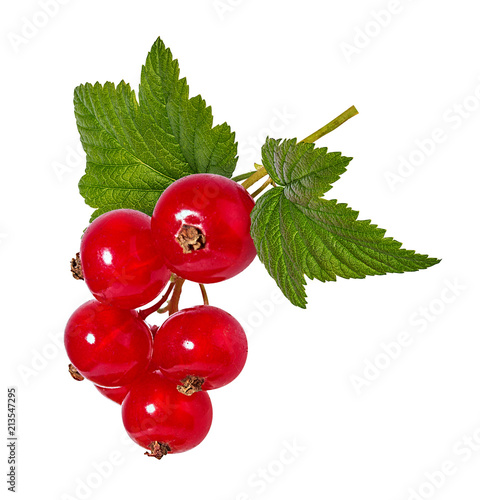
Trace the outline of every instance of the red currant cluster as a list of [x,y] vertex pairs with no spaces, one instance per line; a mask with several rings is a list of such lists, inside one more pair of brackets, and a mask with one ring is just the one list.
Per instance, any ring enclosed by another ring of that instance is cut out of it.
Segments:
[[[206,391],[224,386],[236,378],[244,366],[247,355],[247,340],[241,325],[227,312],[209,305],[203,284],[219,282],[234,276],[247,267],[257,254],[250,233],[250,213],[254,205],[253,199],[244,188],[232,180],[214,174],[193,174],[176,181],[164,191],[157,203],[152,217],[130,209],[113,210],[98,217],[88,228],[82,238],[80,252],[71,265],[75,275],[84,280],[95,298],[79,307],[68,320],[65,332],[66,351],[71,361],[70,370],[74,378],[91,380],[102,394],[122,405],[123,422],[127,432],[136,443],[149,450],[146,454],[160,458],[167,453],[183,452],[199,444],[208,433],[212,420],[212,408],[210,398]],[[200,283],[205,304],[178,311],[179,297],[185,280]],[[160,327],[147,325],[145,318],[155,311],[169,312],[168,318]],[[155,300],[170,281],[168,288],[161,299],[152,306],[141,310],[137,309]]]

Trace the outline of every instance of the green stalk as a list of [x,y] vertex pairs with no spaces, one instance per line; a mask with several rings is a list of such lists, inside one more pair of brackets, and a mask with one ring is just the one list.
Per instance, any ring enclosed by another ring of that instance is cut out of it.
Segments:
[[265,167],[262,166],[262,167],[245,180],[242,184],[242,186],[246,189],[251,186],[255,183],[262,178],[267,175],[267,171],[266,171]]
[[272,182],[271,178],[269,177],[260,188],[259,188],[254,192],[253,192],[251,196],[255,199],[258,195],[266,189]]
[[232,178],[233,181],[238,182],[246,179],[252,175],[257,171],[255,170],[250,172],[242,174],[241,174]]
[[[299,142],[312,143],[331,132],[351,118],[358,114],[358,112],[354,105],[326,125],[310,135],[301,141]],[[246,190],[248,188],[268,174],[264,166],[261,166],[258,170],[246,174],[242,174],[232,179],[238,181],[245,179],[242,185]],[[268,186],[270,179],[264,183],[262,187],[255,191],[254,196],[255,196]]]
[[320,138],[331,132],[337,128],[351,118],[358,114],[356,107],[352,106],[326,125],[310,135],[301,141],[307,143],[312,143],[316,141]]

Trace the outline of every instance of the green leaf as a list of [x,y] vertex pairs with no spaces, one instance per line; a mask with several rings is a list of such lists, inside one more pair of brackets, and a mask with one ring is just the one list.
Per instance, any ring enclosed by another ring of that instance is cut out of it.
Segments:
[[315,148],[313,144],[299,143],[294,139],[284,141],[267,138],[266,142],[262,149],[263,164],[273,181],[278,185],[285,186],[287,196],[293,201],[299,200],[305,203],[309,198],[323,196],[346,169],[352,158],[344,157],[339,153],[327,153],[327,148]]
[[237,146],[234,135],[226,123],[212,127],[213,117],[211,109],[199,95],[188,100],[189,90],[185,78],[179,80],[179,69],[178,62],[173,60],[170,50],[166,48],[162,41],[158,39],[152,48],[142,72],[139,94],[140,105],[149,111],[152,116],[175,136],[183,154],[189,164],[196,166],[196,172],[213,173],[231,177],[236,166],[237,160]]
[[334,200],[326,200],[321,197],[344,170],[350,158],[343,158],[337,153],[327,153],[325,148],[317,149],[310,145],[297,143],[293,140],[282,142],[268,139],[262,150],[264,165],[277,186],[266,193],[258,200],[252,212],[252,234],[260,259],[288,299],[296,306],[306,308],[305,277],[322,281],[335,281],[337,276],[345,278],[364,278],[368,275],[382,275],[388,273],[399,273],[427,268],[439,262],[439,260],[401,248],[402,244],[390,237],[385,237],[385,230],[379,228],[368,220],[356,220],[359,213]]
[[163,190],[176,180],[191,173],[206,172],[231,177],[237,162],[237,147],[234,134],[227,124],[212,127],[213,119],[212,112],[200,96],[189,98],[189,90],[185,79],[179,79],[179,65],[159,38],[153,46],[142,72],[139,101],[128,84],[122,82],[116,86],[112,83],[79,85],[74,92],[75,115],[83,146],[87,154],[87,169],[79,184],[80,192],[90,206],[97,209],[92,216],[92,220],[102,213],[119,208],[131,208],[151,214],[157,201]]

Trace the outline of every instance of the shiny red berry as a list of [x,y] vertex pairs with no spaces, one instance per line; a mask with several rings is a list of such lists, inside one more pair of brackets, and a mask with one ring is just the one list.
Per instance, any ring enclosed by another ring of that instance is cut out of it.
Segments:
[[170,274],[159,251],[155,248],[151,230],[151,218],[147,215],[136,210],[122,209],[105,213],[93,221],[84,234],[81,242],[80,257],[84,279],[91,292],[100,301],[127,309],[137,308],[150,302],[157,297],[168,281]]
[[243,329],[239,322],[232,316],[221,309],[211,306],[198,306],[181,310],[168,318],[159,329],[154,339],[154,350],[151,367],[160,369],[165,376],[183,386],[178,389],[188,394],[197,389],[209,390],[221,387],[234,380],[242,370],[246,361],[248,348],[247,339]]
[[150,450],[152,455],[158,458],[167,453],[178,453],[186,451],[198,445],[206,436],[211,426],[212,420],[212,406],[208,393],[200,392],[187,397],[176,390],[176,384],[168,380],[160,372],[156,371],[148,374],[134,383],[122,404],[122,416],[125,429],[132,439],[141,446]]
[[166,189],[157,202],[152,218],[152,228],[157,247],[164,256],[168,266],[174,273],[185,279],[201,283],[216,283],[232,277],[239,273],[249,265],[256,255],[256,250],[250,234],[250,214],[254,205],[253,199],[242,186],[225,177],[212,174],[193,174],[176,181]]
[[130,386],[117,387],[111,388],[107,387],[103,387],[96,385],[93,386],[103,395],[109,399],[121,405],[126,396],[130,390]]
[[121,309],[92,300],[78,308],[70,318],[66,326],[64,339],[67,354],[75,368],[87,379],[98,385],[106,387],[118,387],[130,384],[147,370],[151,359],[153,348],[153,338],[150,330],[144,321],[140,319],[135,311]]

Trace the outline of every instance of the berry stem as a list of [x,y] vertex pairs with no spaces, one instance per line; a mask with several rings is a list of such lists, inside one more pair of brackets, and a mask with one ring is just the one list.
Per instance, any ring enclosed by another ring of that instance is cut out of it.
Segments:
[[168,312],[169,308],[169,301],[167,301],[166,305],[163,307],[159,309],[158,309],[157,313],[162,314]]
[[174,284],[174,287],[172,296],[169,303],[169,307],[168,312],[169,312],[169,316],[173,314],[178,311],[179,307],[179,301],[181,294],[183,285],[185,281],[185,279],[181,278],[177,278]]
[[205,285],[203,284],[199,284],[201,291],[204,303],[204,305],[209,305],[209,301]]
[[301,141],[307,143],[312,143],[334,130],[351,118],[358,114],[358,112],[354,105],[349,108],[340,115],[326,125],[310,135]]
[[263,185],[251,194],[252,198],[254,198],[256,197],[265,189],[271,184],[273,184],[273,182],[271,178],[269,178],[262,184]]
[[253,175],[256,171],[257,170],[249,172],[243,174],[239,174],[239,175],[232,178],[231,180],[235,181],[236,182],[242,181]]
[[171,281],[167,290],[160,300],[152,306],[146,309],[142,310],[138,312],[138,317],[143,320],[144,320],[151,314],[155,312],[160,309],[161,305],[163,305],[166,301],[170,295],[176,284],[177,279],[173,280],[175,281]]
[[264,166],[262,166],[242,183],[242,186],[246,189],[251,186],[255,183],[262,178],[267,175],[267,171]]

